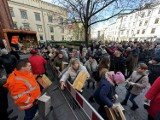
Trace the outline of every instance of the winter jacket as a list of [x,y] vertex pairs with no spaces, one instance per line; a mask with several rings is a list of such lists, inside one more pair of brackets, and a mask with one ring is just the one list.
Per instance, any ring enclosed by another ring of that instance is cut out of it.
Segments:
[[151,100],[149,109],[148,110],[149,115],[151,115],[154,119],[156,116],[158,112],[159,114],[160,110],[160,86],[159,88],[160,82],[160,77],[158,77],[153,84],[146,94],[145,97],[150,100]]
[[126,61],[124,57],[122,56],[118,57],[112,56],[111,59],[111,64],[110,71],[114,71],[115,73],[120,71],[121,72],[124,74],[125,74],[125,68],[126,62],[125,64]]
[[[3,66],[0,66],[0,88],[4,86],[3,85],[6,83],[7,79],[6,77],[7,75],[5,69],[4,70]],[[5,76],[5,77],[4,78],[4,76]]]
[[90,75],[92,76],[93,72],[95,72],[97,69],[97,61],[94,59],[91,63],[88,59],[88,61],[86,61],[85,65]]
[[126,58],[126,66],[127,70],[132,71],[133,71],[136,66],[138,59],[138,57],[134,56],[131,54]]
[[8,76],[11,72],[12,74],[12,72],[16,66],[17,62],[17,60],[15,56],[10,54],[6,54],[8,55],[2,55],[0,58],[0,64],[3,65],[6,71],[6,72]]
[[150,64],[149,62],[148,67],[149,72],[150,70],[149,77],[149,83],[152,85],[156,79],[160,76],[160,64]]
[[104,76],[100,81],[97,88],[96,89],[93,95],[94,98],[98,105],[99,104],[100,106],[104,106],[107,105],[110,109],[113,105],[113,101],[112,103],[113,96],[115,95],[115,92],[113,92],[114,90],[113,86]]
[[41,74],[45,73],[46,70],[45,69],[46,60],[41,56],[39,55],[31,55],[33,56],[29,57],[29,60],[31,64],[32,68],[33,75],[34,74]]
[[63,75],[60,81],[61,83],[61,81],[65,82],[66,80],[70,79],[70,82],[73,83],[76,77],[80,71],[85,71],[85,74],[86,72],[88,79],[90,76],[85,66],[83,66],[80,64],[78,69],[76,70],[75,70],[71,67],[69,67],[69,68]]
[[13,99],[15,104],[17,104],[20,109],[23,110],[31,108],[33,106],[33,102],[39,97],[41,93],[40,92],[40,88],[37,82],[36,81],[35,76],[30,72],[22,72],[18,71],[15,69],[9,76],[7,80],[7,83],[3,86],[9,89],[8,90],[10,91],[11,96]]
[[134,82],[135,84],[133,86],[132,90],[130,92],[135,95],[139,95],[142,91],[145,87],[146,89],[146,87],[148,83],[148,76],[144,74],[146,76],[143,76],[136,84],[135,82],[143,75],[141,74],[140,74],[136,71],[134,71],[130,77],[129,79],[128,77],[129,82]]
[[57,56],[54,60],[54,64],[55,66],[60,68],[59,71],[62,71],[62,63],[64,60],[64,58],[60,58]]

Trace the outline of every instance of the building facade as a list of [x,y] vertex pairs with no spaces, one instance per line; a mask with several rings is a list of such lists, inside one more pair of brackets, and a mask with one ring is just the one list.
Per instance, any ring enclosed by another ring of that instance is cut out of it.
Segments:
[[137,11],[133,13],[129,14],[126,14],[120,15],[114,23],[107,26],[105,30],[105,38],[106,40],[119,41],[137,40],[139,41],[148,40],[154,40],[158,38],[160,38],[160,3],[159,5],[155,5],[149,6],[148,7],[143,9],[144,10]]
[[0,0],[0,37],[1,39],[4,38],[3,33],[3,29],[7,29],[11,28],[13,24],[11,15],[10,14],[8,3],[6,0]]
[[35,31],[37,32],[37,36],[38,40],[46,41],[47,40],[59,41],[67,39],[68,30],[67,29],[67,18],[68,20],[67,10],[63,8],[46,2],[39,0],[8,0],[9,7],[11,15],[12,15],[13,23],[13,28],[15,29],[19,29]]

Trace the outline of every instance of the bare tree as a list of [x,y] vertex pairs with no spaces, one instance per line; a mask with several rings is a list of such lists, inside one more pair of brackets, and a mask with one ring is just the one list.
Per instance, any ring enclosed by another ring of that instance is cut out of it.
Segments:
[[56,0],[55,1],[53,0],[53,2],[57,2],[58,1],[59,5],[60,5],[66,8],[71,16],[77,20],[82,22],[83,26],[84,26],[85,38],[85,43],[88,48],[88,44],[90,31],[91,26],[97,23],[109,20],[119,15],[120,14],[128,12],[133,12],[136,10],[140,10],[146,3],[148,4],[152,4],[154,0]]

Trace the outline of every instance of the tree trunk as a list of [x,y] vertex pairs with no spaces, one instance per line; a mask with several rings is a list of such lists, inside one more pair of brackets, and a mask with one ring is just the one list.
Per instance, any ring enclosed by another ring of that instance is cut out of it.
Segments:
[[89,26],[85,25],[85,44],[88,49],[88,46],[89,36],[88,31],[88,27]]

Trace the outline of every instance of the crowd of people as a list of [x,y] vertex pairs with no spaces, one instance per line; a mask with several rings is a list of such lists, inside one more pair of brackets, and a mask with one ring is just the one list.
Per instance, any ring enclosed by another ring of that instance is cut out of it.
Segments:
[[47,46],[45,45],[39,46],[30,51],[31,56],[26,60],[19,60],[20,58],[18,54],[13,47],[11,52],[9,52],[5,49],[1,49],[0,64],[1,69],[0,78],[0,92],[3,96],[3,100],[5,104],[4,110],[2,110],[0,105],[0,116],[4,117],[4,119],[8,120],[7,107],[7,91],[9,91],[12,97],[21,110],[25,110],[25,120],[31,120],[34,116],[36,112],[37,108],[37,99],[40,95],[43,89],[41,85],[37,84],[36,78],[43,74],[47,75],[46,70],[46,65],[47,61],[52,63],[54,69],[55,67],[55,73],[54,77],[60,80],[60,87],[63,91],[65,87],[65,81],[69,80],[72,84],[80,71],[84,71],[87,75],[87,81],[84,87],[90,88],[91,84],[94,91],[89,100],[90,101],[95,101],[99,106],[98,113],[106,120],[108,120],[107,115],[106,117],[104,106],[106,106],[109,108],[116,109],[114,104],[117,98],[116,91],[115,87],[120,84],[125,82],[127,91],[123,101],[121,101],[121,105],[127,105],[128,98],[132,103],[131,110],[135,111],[139,108],[138,103],[135,102],[135,99],[147,86],[149,82],[152,86],[144,97],[144,101],[150,105],[146,108],[148,112],[148,120],[155,119],[160,113],[160,103],[158,102],[160,99],[160,90],[157,84],[159,83],[160,77],[160,45],[152,42],[127,42],[115,43],[117,42],[103,43],[102,41],[96,42],[94,40],[88,48],[82,44],[77,48],[66,48],[62,46],[55,48],[49,45]]

